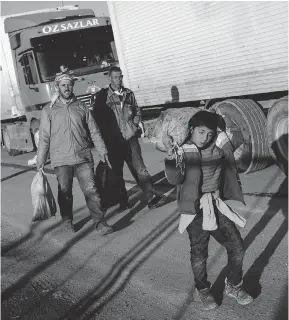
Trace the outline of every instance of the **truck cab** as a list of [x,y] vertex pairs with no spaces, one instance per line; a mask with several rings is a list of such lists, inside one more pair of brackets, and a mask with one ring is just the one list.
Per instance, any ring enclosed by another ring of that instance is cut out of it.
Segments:
[[[24,15],[9,17],[4,20],[4,29],[9,38],[9,48],[5,48],[6,52],[12,52],[13,66],[8,67],[14,69],[15,84],[11,86],[15,96],[18,96],[17,110],[22,110],[21,114],[25,116],[27,122],[26,126],[31,132],[33,137],[37,134],[40,124],[41,110],[50,100],[55,90],[54,85],[55,75],[68,69],[77,79],[74,89],[75,96],[88,106],[92,94],[107,85],[108,68],[118,63],[111,25],[109,17],[96,17],[91,9],[79,9],[74,7],[68,10],[59,10],[36,13],[28,13]],[[10,124],[8,132],[10,147],[27,151],[27,143],[23,145],[18,141],[14,147],[10,143],[17,141],[15,130]]]

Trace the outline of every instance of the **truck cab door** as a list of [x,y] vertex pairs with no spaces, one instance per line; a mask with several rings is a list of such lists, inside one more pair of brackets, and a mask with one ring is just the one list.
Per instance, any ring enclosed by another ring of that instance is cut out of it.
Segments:
[[47,93],[43,95],[43,89],[41,85],[38,71],[36,66],[35,57],[33,51],[29,51],[22,54],[18,61],[19,62],[18,66],[19,76],[19,83],[21,90],[21,94],[22,100],[25,107],[26,111],[30,111],[37,110],[37,106],[41,105],[47,102],[42,100],[44,100]]

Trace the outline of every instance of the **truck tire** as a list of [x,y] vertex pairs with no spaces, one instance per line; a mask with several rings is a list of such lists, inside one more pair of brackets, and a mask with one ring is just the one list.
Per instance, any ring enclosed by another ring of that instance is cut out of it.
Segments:
[[266,119],[264,114],[260,107],[253,101],[248,99],[230,99],[220,102],[210,108],[214,109],[224,118],[226,125],[228,135],[234,147],[235,152],[234,154],[238,170],[238,172],[245,173],[255,172],[256,171],[261,170],[268,166],[271,158],[267,142]]
[[39,135],[40,121],[36,119],[33,119],[31,122],[31,123],[30,127],[33,138],[33,142],[34,144],[35,150],[37,150],[39,141]]
[[267,123],[268,145],[270,153],[277,164],[284,173],[288,176],[288,96],[282,98],[275,102],[268,112],[267,119]]

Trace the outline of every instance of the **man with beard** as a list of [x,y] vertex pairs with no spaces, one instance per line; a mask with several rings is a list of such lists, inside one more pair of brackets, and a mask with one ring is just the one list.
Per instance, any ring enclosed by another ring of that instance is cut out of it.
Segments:
[[43,108],[39,133],[39,144],[37,158],[37,169],[43,168],[49,151],[50,151],[51,164],[55,171],[58,182],[58,201],[62,218],[67,229],[74,230],[73,222],[73,198],[72,194],[73,176],[77,178],[96,228],[99,233],[106,234],[113,232],[112,227],[107,224],[104,218],[105,213],[103,211],[100,204],[100,197],[95,186],[93,157],[91,151],[91,138],[99,154],[101,161],[109,163],[107,157],[107,150],[104,143],[98,128],[90,112],[82,102],[78,101],[73,93],[74,79],[71,75],[64,73],[56,77],[55,82],[56,94],[50,103]]
[[123,169],[124,161],[126,162],[133,176],[145,194],[148,202],[148,206],[151,210],[165,204],[166,197],[156,195],[151,178],[144,163],[141,152],[141,148],[138,140],[141,130],[139,126],[141,119],[141,113],[136,101],[134,94],[131,90],[122,86],[122,72],[120,68],[115,66],[109,69],[109,76],[110,84],[108,88],[100,90],[97,94],[93,96],[91,103],[92,113],[98,125],[108,149],[108,157],[112,167],[120,191],[119,198],[119,202],[120,206],[119,211],[123,211],[129,208],[128,198],[123,177]]

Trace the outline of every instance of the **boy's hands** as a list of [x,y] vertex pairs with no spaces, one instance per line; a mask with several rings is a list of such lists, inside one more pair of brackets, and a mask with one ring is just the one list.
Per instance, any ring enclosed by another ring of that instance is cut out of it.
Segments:
[[174,155],[173,154],[173,148],[169,148],[167,151],[167,155],[170,156]]
[[173,137],[169,135],[166,132],[163,136],[163,137],[162,141],[165,146],[167,150],[167,155],[168,159],[173,158],[174,155],[173,150],[174,148]]
[[168,151],[172,149],[174,145],[173,142],[173,137],[169,135],[166,133],[164,133],[162,139],[162,141]]

